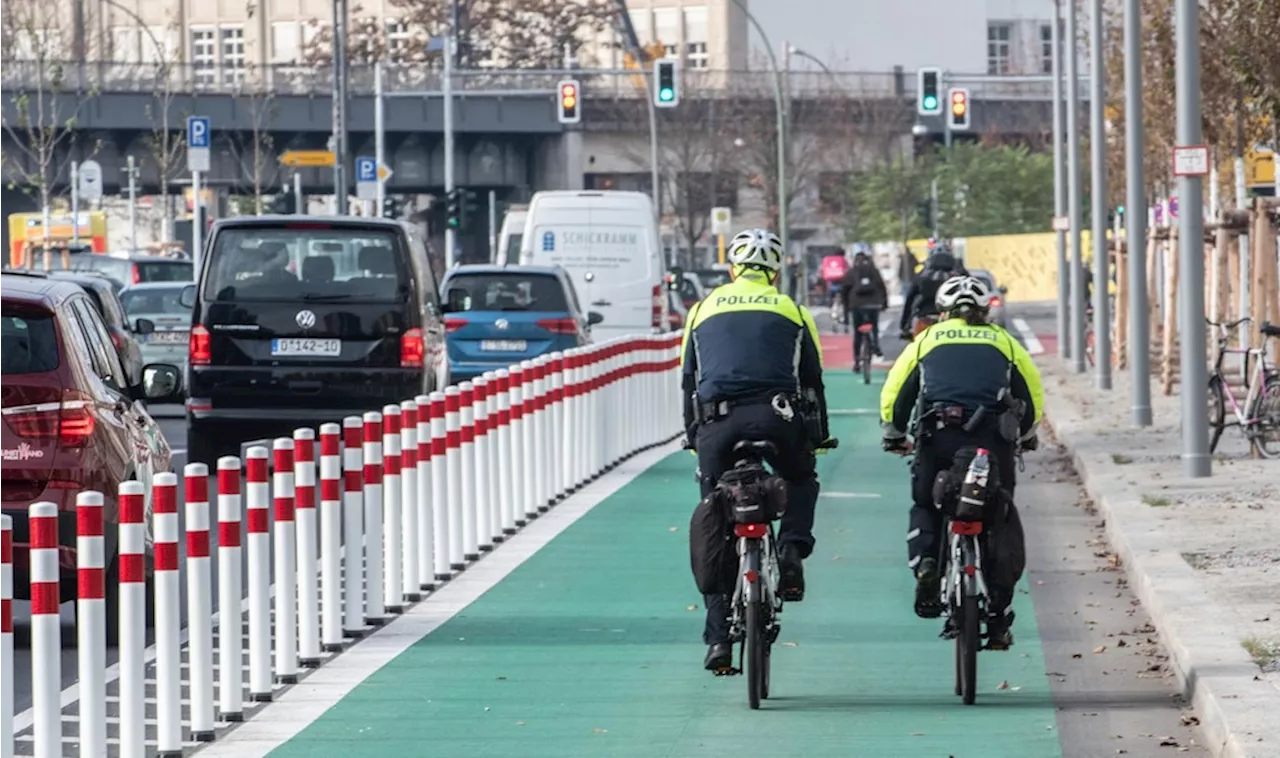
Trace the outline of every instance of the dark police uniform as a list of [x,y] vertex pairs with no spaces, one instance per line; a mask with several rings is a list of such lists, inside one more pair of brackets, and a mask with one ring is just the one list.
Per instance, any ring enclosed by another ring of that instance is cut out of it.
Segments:
[[[1004,387],[1026,404],[1019,431],[1024,436],[1030,434],[1042,416],[1043,392],[1039,373],[1026,349],[1002,328],[993,324],[969,325],[963,318],[953,318],[928,327],[900,355],[891,370],[881,393],[881,419],[886,439],[905,436],[914,410],[938,405],[962,408],[966,420],[980,407],[987,408],[989,421],[972,432],[965,432],[959,425],[933,429],[918,444],[912,472],[912,505],[908,538],[909,564],[914,570],[923,558],[939,556],[939,534],[942,518],[933,502],[933,485],[937,472],[951,468],[953,458],[962,447],[982,446],[991,450],[1004,488],[1012,495],[1014,485],[1016,444],[1000,436],[996,419],[1000,412],[999,394]],[[992,588],[993,592],[1012,592],[1012,588]]]
[[[770,404],[775,394],[794,396],[803,388],[817,391],[820,399],[823,391],[820,341],[814,320],[807,310],[769,284],[763,273],[748,269],[731,282],[715,289],[692,309],[686,324],[681,351],[685,425],[697,450],[702,495],[710,493],[721,475],[734,464],[732,448],[739,440],[755,439],[772,441],[780,452],[778,458],[768,462],[788,485],[788,504],[778,535],[780,550],[792,550],[802,559],[812,552],[814,512],[819,490],[815,469],[814,448],[799,417],[784,419]],[[710,595],[704,597],[708,610],[704,641],[708,645],[728,640],[728,596]],[[695,402],[708,412],[695,415]],[[695,418],[709,416],[694,430]]]

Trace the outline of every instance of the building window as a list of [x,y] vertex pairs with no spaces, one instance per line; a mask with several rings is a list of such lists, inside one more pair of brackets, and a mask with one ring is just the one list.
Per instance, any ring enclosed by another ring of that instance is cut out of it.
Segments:
[[225,82],[238,85],[243,82],[245,71],[245,57],[243,28],[239,26],[225,26],[220,29],[221,62],[225,75]]
[[404,20],[394,19],[385,20],[387,59],[392,62],[404,62],[409,59],[411,38],[408,24]]
[[1044,24],[1040,28],[1041,68],[1043,74],[1052,74],[1054,56],[1052,26],[1048,24]]
[[212,84],[216,76],[217,53],[214,29],[193,27],[190,31],[191,39],[190,52],[190,61],[193,67],[194,82],[198,85],[207,85]]
[[698,6],[684,8],[684,29],[685,51],[688,67],[692,69],[709,69],[709,57],[708,50],[709,28],[707,10],[706,6]]
[[660,8],[654,10],[655,40],[663,45],[665,57],[679,57],[681,53],[681,19],[678,8]]
[[141,59],[143,63],[160,64],[168,64],[176,61],[174,39],[171,29],[156,26],[143,29],[140,34],[141,50]]
[[1011,25],[1007,23],[988,23],[988,74],[995,75],[1008,74],[1010,69],[1011,35]]
[[111,57],[113,62],[120,62],[133,63],[138,61],[138,29],[134,27],[112,27],[111,32]]
[[272,41],[271,58],[273,63],[282,64],[290,64],[299,62],[300,58],[301,38],[301,28],[298,22],[277,22],[272,24]]

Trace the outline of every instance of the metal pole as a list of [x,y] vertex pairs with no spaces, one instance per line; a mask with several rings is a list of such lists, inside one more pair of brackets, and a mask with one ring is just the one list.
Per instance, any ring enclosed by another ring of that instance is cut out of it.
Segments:
[[375,204],[375,216],[382,216],[385,198],[385,183],[381,177],[385,154],[385,118],[384,109],[385,105],[383,87],[383,69],[381,61],[375,63],[375,108],[374,113],[375,127],[375,158],[377,169],[377,174]]
[[[1236,141],[1234,166],[1235,174],[1235,208],[1242,210],[1247,207],[1247,194],[1245,178],[1243,119],[1243,95],[1239,91],[1237,95],[1236,128]],[[1250,313],[1251,258],[1250,238],[1248,232],[1238,235],[1237,242],[1239,249],[1239,315],[1243,316]],[[1251,338],[1249,323],[1242,323],[1239,328],[1239,341],[1241,346],[1248,345]]]
[[496,191],[491,189],[488,194],[489,208],[488,207],[489,225],[489,259],[491,263],[496,263],[498,251],[497,250],[498,232],[496,206],[497,202]]
[[1146,255],[1147,219],[1149,203],[1145,195],[1145,183],[1143,169],[1144,144],[1143,122],[1140,0],[1124,0],[1124,43],[1126,175],[1126,246],[1128,253],[1128,340],[1132,411],[1134,424],[1140,427],[1152,425],[1150,389],[1149,345],[1150,335]]
[[[1068,4],[1065,43],[1069,46],[1067,53],[1067,98],[1066,107],[1068,167],[1068,200],[1072,254],[1070,278],[1071,353],[1075,373],[1084,373],[1086,369],[1084,344],[1085,336],[1084,289],[1082,247],[1082,205],[1080,152],[1079,113],[1078,29],[1076,4],[1072,0]],[[1105,287],[1105,283],[1099,283],[1099,287]]]
[[128,188],[128,216],[129,220],[131,252],[136,252],[138,248],[137,241],[137,192],[135,159],[130,154],[127,158]]
[[[780,70],[775,66],[778,99],[777,118],[778,143],[777,148],[778,176],[778,214],[779,234],[785,253],[790,254],[789,237],[788,165],[790,90],[789,84],[790,54],[790,45],[783,41],[784,65]],[[798,278],[800,283],[797,293],[805,303],[809,289],[804,255],[802,252],[797,258],[799,270]]]
[[1107,390],[1112,389],[1109,290],[1110,272],[1107,237],[1107,208],[1106,139],[1104,117],[1105,91],[1105,72],[1103,56],[1102,21],[1103,0],[1092,0],[1090,15],[1090,93],[1092,209],[1092,241],[1094,260],[1094,325],[1096,381],[1098,389]]
[[193,207],[192,240],[192,250],[191,255],[196,279],[199,275],[202,247],[203,217],[201,210],[201,172],[193,170],[192,175]]
[[295,170],[293,177],[293,187],[295,199],[295,214],[306,214],[305,203],[305,199],[302,192],[302,179],[300,170]]
[[931,204],[930,208],[932,225],[932,235],[936,241],[940,236],[940,208],[938,188],[938,179],[935,177],[931,182]]
[[[446,49],[444,55],[442,84],[444,145],[444,176],[446,196],[451,196],[455,189],[454,140],[454,121],[452,84],[453,62],[457,29],[456,4],[455,6],[454,23],[451,27],[446,42]],[[456,230],[446,224],[445,237],[446,265],[451,268],[457,263]]]
[[[1180,314],[1179,332],[1182,411],[1183,467],[1185,475],[1192,478],[1209,476],[1211,472],[1207,418],[1205,412],[1207,392],[1206,337],[1204,302],[1203,217],[1202,178],[1196,175],[1178,177],[1179,220]],[[1201,110],[1198,0],[1178,0],[1176,7],[1176,69],[1177,145],[1201,145]]]
[[72,245],[79,245],[79,204],[78,181],[78,163],[73,160],[70,164],[70,182],[71,204],[72,226]]
[[[1055,14],[1052,28],[1053,130],[1055,216],[1060,219],[1067,216],[1066,186],[1066,169],[1064,151],[1063,116],[1063,62],[1061,0],[1055,0]],[[1058,290],[1057,331],[1059,356],[1065,360],[1071,357],[1071,345],[1069,334],[1070,271],[1066,248],[1066,230],[1057,229],[1055,234],[1058,265]]]
[[[662,194],[661,189],[658,150],[658,134],[657,129],[656,106],[654,102],[654,92],[656,88],[656,80],[652,85],[646,84],[646,99],[648,103],[648,110],[650,138],[650,162],[651,182],[656,220],[660,223],[662,215]],[[652,77],[652,69],[648,75]]]
[[333,7],[334,18],[333,63],[334,91],[333,116],[333,150],[335,155],[334,172],[334,182],[335,214],[345,216],[348,212],[346,171],[346,84],[347,0],[334,0]]

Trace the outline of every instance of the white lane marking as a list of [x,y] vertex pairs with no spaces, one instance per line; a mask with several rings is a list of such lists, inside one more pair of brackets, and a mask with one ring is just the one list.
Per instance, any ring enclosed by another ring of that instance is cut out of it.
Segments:
[[1024,345],[1030,355],[1038,355],[1044,353],[1044,349],[1043,345],[1034,333],[1026,320],[1022,318],[1013,318],[1012,323],[1023,339]]
[[863,499],[880,498],[883,496],[878,493],[839,492],[820,492],[821,497],[848,499]]
[[171,448],[171,455],[186,455],[189,449],[186,448]]
[[201,754],[206,757],[245,758],[264,756],[300,733],[359,685],[414,644],[443,625],[508,576],[514,570],[588,512],[652,466],[680,449],[675,441],[636,456],[526,526],[516,536],[479,561],[400,617],[363,639],[265,707],[260,713],[206,747]]
[[828,416],[845,415],[859,416],[872,415],[878,415],[879,411],[878,409],[828,409]]

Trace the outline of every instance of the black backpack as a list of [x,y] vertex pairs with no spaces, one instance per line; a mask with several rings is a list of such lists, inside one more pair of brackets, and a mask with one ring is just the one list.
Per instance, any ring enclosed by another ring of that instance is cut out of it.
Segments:
[[873,277],[879,276],[878,271],[874,272],[867,272],[855,271],[856,282],[852,290],[854,294],[861,297],[869,297],[874,295],[878,292]]

